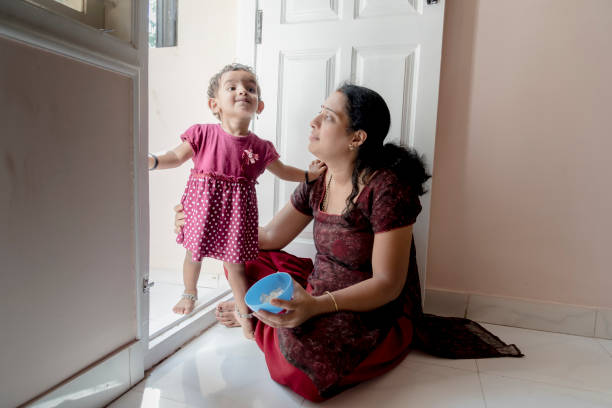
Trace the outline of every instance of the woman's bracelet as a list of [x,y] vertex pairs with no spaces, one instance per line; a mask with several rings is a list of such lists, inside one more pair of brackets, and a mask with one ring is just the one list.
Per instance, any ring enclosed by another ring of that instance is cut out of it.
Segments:
[[333,302],[335,309],[336,312],[340,311],[339,310],[338,306],[334,297],[330,291],[325,291],[325,293],[329,295],[331,298]]
[[155,155],[151,153],[149,153],[149,157],[152,157],[154,159],[154,163],[153,167],[148,170],[152,170],[156,169],[159,163],[158,157]]

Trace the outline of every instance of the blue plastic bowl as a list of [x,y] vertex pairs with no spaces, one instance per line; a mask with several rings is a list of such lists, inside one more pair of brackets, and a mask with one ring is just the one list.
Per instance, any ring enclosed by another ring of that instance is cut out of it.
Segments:
[[245,295],[245,302],[250,309],[256,312],[260,310],[265,310],[274,313],[280,313],[283,309],[263,300],[261,295],[268,295],[274,291],[282,290],[282,291],[277,298],[284,300],[290,300],[293,293],[293,284],[291,276],[285,272],[277,272],[261,279],[251,286]]

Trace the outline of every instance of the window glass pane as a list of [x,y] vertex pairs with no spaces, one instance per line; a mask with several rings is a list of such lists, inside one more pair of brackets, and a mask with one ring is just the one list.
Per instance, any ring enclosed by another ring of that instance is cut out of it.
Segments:
[[48,10],[54,13],[62,15],[78,21],[105,32],[127,42],[131,42],[132,22],[132,5],[134,0],[23,0]]
[[53,0],[55,1],[71,8],[77,11],[82,12],[83,10],[83,6],[84,0]]
[[149,0],[149,45],[154,48],[169,47],[173,47],[177,45],[177,28],[178,4],[178,0]]
[[148,35],[149,45],[151,47],[156,47],[157,25],[157,0],[149,0],[149,23],[148,27],[149,27]]

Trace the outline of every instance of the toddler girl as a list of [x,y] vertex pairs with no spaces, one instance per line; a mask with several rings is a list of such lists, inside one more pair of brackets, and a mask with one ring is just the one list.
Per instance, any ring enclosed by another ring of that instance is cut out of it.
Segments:
[[182,143],[174,149],[159,155],[149,154],[149,170],[175,168],[193,157],[194,165],[181,201],[186,217],[186,224],[177,236],[177,241],[187,249],[183,267],[184,294],[172,310],[180,315],[192,313],[197,296],[197,282],[200,271],[202,258],[209,257],[222,260],[228,273],[228,280],[235,299],[236,316],[247,338],[253,338],[253,327],[244,298],[247,288],[244,263],[258,257],[258,213],[255,187],[256,179],[267,169],[283,180],[294,181],[312,181],[323,173],[325,166],[319,161],[314,161],[306,172],[282,163],[272,143],[261,139],[248,130],[253,115],[262,111],[265,105],[260,99],[260,89],[254,73],[250,67],[238,63],[226,66],[211,78],[208,90],[208,107],[222,123],[218,124],[197,124],[190,127],[181,137]]

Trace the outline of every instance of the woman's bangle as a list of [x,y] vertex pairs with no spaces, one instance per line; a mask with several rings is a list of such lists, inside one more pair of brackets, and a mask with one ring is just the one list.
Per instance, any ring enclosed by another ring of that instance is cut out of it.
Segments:
[[324,292],[329,295],[331,298],[333,302],[335,309],[336,312],[340,311],[339,310],[338,306],[334,297],[331,292],[327,291]]
[[154,159],[154,163],[153,167],[148,170],[152,170],[156,169],[159,163],[158,157],[155,155],[151,153],[149,153],[149,157],[152,157]]

